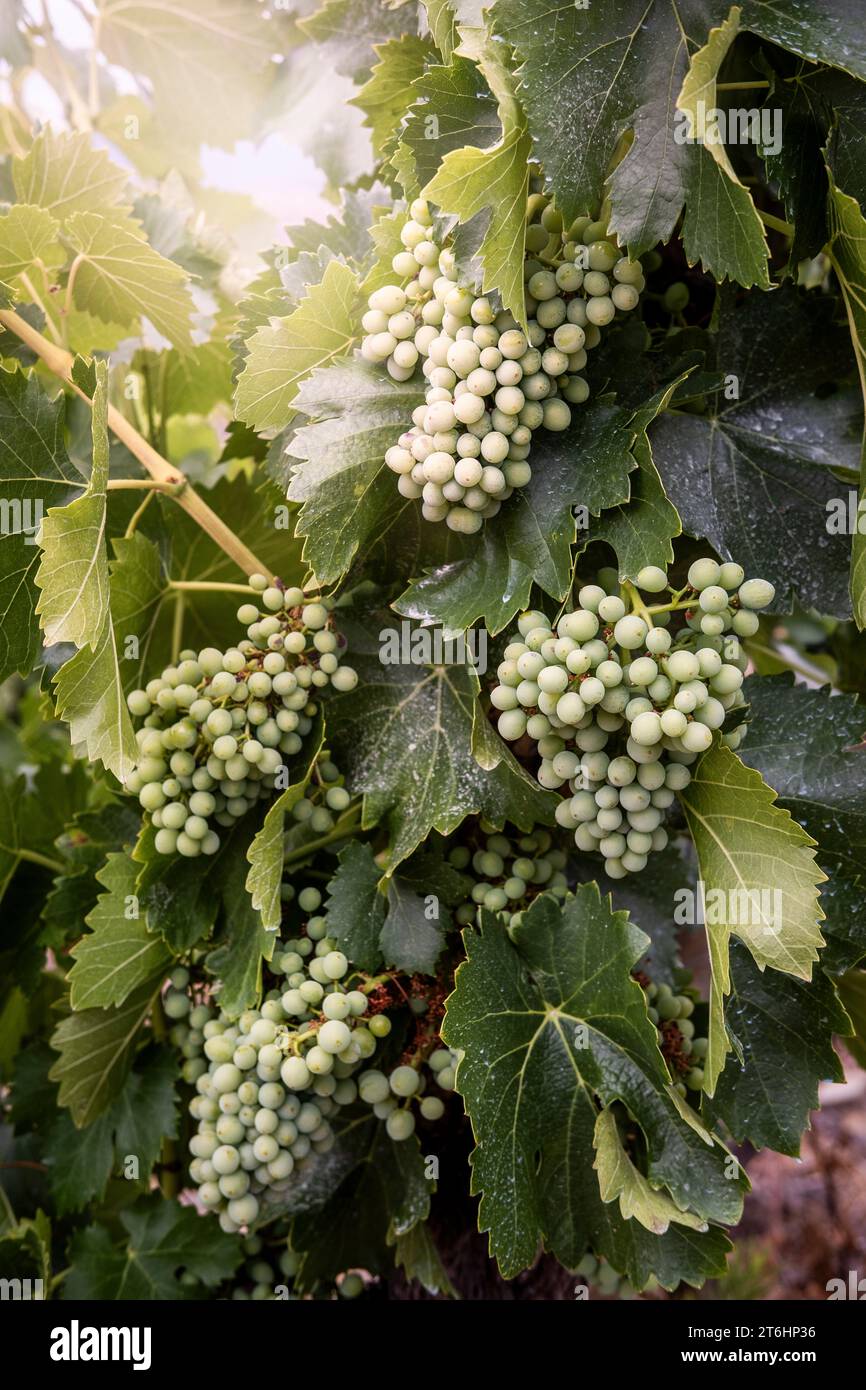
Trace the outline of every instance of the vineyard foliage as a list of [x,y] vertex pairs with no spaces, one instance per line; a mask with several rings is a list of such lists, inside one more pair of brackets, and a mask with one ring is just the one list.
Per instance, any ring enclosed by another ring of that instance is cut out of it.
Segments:
[[[640,1292],[722,1279],[749,1189],[746,1155],[765,1146],[795,1157],[824,1083],[864,1054],[866,799],[866,508],[863,413],[866,388],[866,33],[856,0],[575,3],[571,0],[337,0],[265,7],[255,0],[93,1],[60,24],[47,6],[8,0],[0,27],[0,1017],[0,1275],[40,1280],[54,1299],[346,1298],[418,1283],[432,1296],[461,1296],[451,1236],[476,1219],[499,1275],[510,1280],[546,1257]],[[213,187],[213,155],[260,148],[279,186],[302,166],[322,196],[273,242],[253,197]]]

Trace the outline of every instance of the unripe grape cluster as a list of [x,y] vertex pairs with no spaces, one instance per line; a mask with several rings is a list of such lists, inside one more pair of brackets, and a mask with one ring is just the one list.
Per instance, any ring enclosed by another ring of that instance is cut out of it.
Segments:
[[644,987],[648,1003],[648,1015],[659,1031],[660,1046],[674,1078],[674,1083],[681,1096],[686,1097],[687,1090],[700,1091],[704,1080],[703,1063],[708,1053],[708,1038],[695,1035],[695,1027],[691,1017],[695,1008],[695,994],[686,992],[676,994],[669,984],[646,981]]
[[[638,1297],[638,1293],[625,1276],[621,1275],[602,1257],[597,1257],[589,1251],[576,1266],[575,1272],[596,1288],[601,1295],[609,1297],[617,1297],[623,1300],[632,1300]],[[646,1288],[657,1288],[657,1282],[652,1276]]]
[[476,879],[471,891],[471,899],[458,907],[454,916],[461,927],[475,922],[479,907],[484,907],[500,916],[507,926],[518,926],[524,912],[539,893],[548,892],[563,899],[569,891],[565,874],[566,854],[554,847],[551,835],[545,829],[513,839],[501,833],[488,834],[483,847],[473,850],[464,845],[456,845],[448,853],[449,864],[461,871],[471,872]]
[[231,1297],[232,1301],[274,1301],[276,1286],[290,1284],[300,1267],[300,1256],[285,1245],[278,1251],[266,1248],[260,1235],[251,1233],[243,1238],[243,1248],[246,1259],[234,1277]]
[[421,499],[423,516],[467,535],[478,531],[516,488],[524,487],[532,477],[529,457],[533,433],[540,428],[561,432],[571,423],[571,406],[586,401],[590,388],[582,375],[588,353],[600,340],[600,330],[619,312],[635,309],[644,283],[641,265],[621,255],[604,222],[581,216],[566,230],[561,215],[543,194],[532,194],[528,203],[524,268],[526,330],[506,311],[497,311],[491,300],[460,284],[453,251],[438,241],[432,212],[423,198],[414,201],[400,235],[404,249],[393,258],[393,269],[407,285],[389,284],[371,293],[363,320],[362,356],[372,363],[384,363],[393,380],[409,380],[420,363],[427,381],[426,402],[413,412],[413,424],[386,453],[385,462],[397,475],[401,496]]
[[[315,693],[326,687],[348,692],[357,685],[356,671],[340,662],[346,641],[334,630],[330,599],[307,600],[300,589],[271,584],[264,575],[252,575],[249,582],[261,605],[246,601],[238,610],[238,620],[246,626],[246,638],[224,652],[212,647],[182,651],[178,663],[127,697],[129,711],[143,722],[136,736],[140,756],[125,786],[136,795],[155,828],[155,848],[161,854],[191,857],[214,854],[221,844],[217,827],[229,827],[277,786],[284,759],[299,753],[316,712]],[[327,811],[345,809],[349,793],[336,786],[324,796]],[[300,817],[309,806],[306,800],[294,808]]]
[[[601,571],[599,581],[580,588],[577,608],[560,616],[553,630],[544,613],[529,611],[518,619],[519,636],[505,650],[491,698],[502,737],[512,742],[526,735],[536,743],[542,761],[536,775],[544,788],[567,790],[556,811],[558,824],[572,830],[579,850],[601,852],[609,876],[616,879],[645,868],[649,853],[667,845],[664,814],[692,778],[688,767],[707,749],[733,709],[744,703],[741,687],[748,660],[739,640],[757,631],[757,611],[773,602],[773,586],[762,580],[745,580],[741,566],[702,558],[689,568],[687,586],[660,603],[643,603],[637,588],[655,598],[670,587],[664,570],[648,566],[620,593],[615,570]],[[728,746],[737,747],[745,732],[742,725],[721,736]],[[686,624],[674,635],[670,629],[671,618],[682,611]]]
[[370,1065],[381,1041],[393,1031],[391,1017],[378,1009],[367,977],[355,971],[328,931],[318,888],[306,887],[297,896],[298,907],[309,916],[302,936],[278,942],[270,969],[280,982],[267,992],[261,1005],[233,1019],[216,1005],[191,996],[188,971],[181,966],[173,974],[162,1005],[167,1016],[175,1021],[169,1037],[184,1055],[183,1076],[197,1091],[188,1108],[199,1126],[190,1143],[190,1172],[203,1207],[218,1211],[223,1229],[230,1232],[257,1221],[265,1194],[278,1196],[290,1188],[296,1167],[331,1149],[335,1141],[331,1122],[340,1109],[360,1101],[370,1105],[394,1142],[408,1139],[415,1130],[414,1104],[425,1120],[438,1120],[446,1108],[438,1095],[426,1093],[431,1081],[444,1093],[454,1089],[457,1057],[443,1047],[383,1069]]

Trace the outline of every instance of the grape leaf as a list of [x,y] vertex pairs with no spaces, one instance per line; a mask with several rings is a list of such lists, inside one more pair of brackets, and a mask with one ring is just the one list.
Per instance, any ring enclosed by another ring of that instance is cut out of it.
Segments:
[[364,793],[364,826],[385,821],[391,838],[391,874],[434,828],[447,835],[469,814],[482,814],[500,827],[507,819],[526,831],[539,819],[549,824],[553,801],[518,764],[484,717],[477,702],[478,680],[468,668],[456,666],[384,665],[379,658],[376,633],[350,631],[352,663],[359,673],[359,687],[349,695],[335,695],[328,704],[328,739],[338,766],[345,769],[350,791]]
[[19,274],[28,270],[38,258],[47,266],[59,266],[66,260],[65,252],[58,244],[59,223],[48,212],[37,205],[15,204],[5,215],[0,216],[0,279],[11,282]]
[[238,416],[257,430],[283,428],[296,413],[292,403],[304,378],[348,352],[358,331],[358,279],[350,268],[336,260],[329,263],[320,284],[312,286],[293,313],[257,329],[247,343],[248,354],[237,385],[235,405]]
[[120,1007],[108,1009],[91,1009],[71,1014],[59,1023],[51,1038],[51,1045],[60,1055],[50,1071],[51,1079],[59,1083],[59,1104],[68,1108],[77,1127],[81,1128],[91,1123],[118,1095],[130,1070],[134,1051],[142,1025],[163,977],[161,970],[157,976],[130,995]]
[[167,973],[172,958],[162,938],[149,932],[144,917],[138,914],[138,902],[135,890],[138,866],[127,853],[110,854],[96,878],[107,889],[86,919],[90,931],[70,951],[76,962],[69,974],[71,1006],[76,1010],[121,1004],[132,991],[152,980],[155,975]]
[[711,918],[708,895],[707,932],[711,971],[709,1048],[704,1068],[706,1094],[712,1096],[731,1046],[724,1027],[724,999],[730,990],[729,944],[732,933],[746,944],[760,970],[768,966],[809,981],[823,939],[819,924],[824,915],[819,904],[818,884],[826,878],[815,862],[814,841],[776,801],[776,793],[727,747],[717,741],[694,767],[690,784],[679,796],[697,852],[701,877],[707,894],[718,894]]
[[419,1282],[431,1295],[442,1295],[455,1299],[460,1297],[445,1269],[427,1223],[419,1220],[407,1233],[394,1237],[394,1256],[396,1264],[401,1267],[407,1280]]
[[125,323],[144,315],[177,349],[188,349],[192,346],[190,320],[193,304],[187,285],[187,275],[179,266],[161,256],[150,246],[138,224],[129,219],[92,212],[77,212],[68,219],[66,236],[80,259],[74,283],[74,302],[106,323]]
[[491,214],[478,252],[483,268],[483,292],[498,290],[503,304],[521,324],[526,322],[523,276],[523,257],[531,143],[523,113],[513,88],[512,76],[496,46],[487,42],[482,30],[462,29],[459,55],[477,61],[497,102],[497,112],[502,128],[501,139],[487,149],[472,145],[447,152],[435,176],[424,186],[422,193],[446,214],[454,215],[464,224],[489,208]]
[[[261,914],[253,905],[245,885],[246,853],[250,821],[240,823],[219,865],[217,888],[222,896],[222,921],[214,936],[215,947],[206,958],[206,968],[220,980],[219,997],[220,1008],[231,1017],[236,1017],[246,1009],[255,1006],[259,1001],[262,985],[262,960],[271,960],[277,939],[275,932],[264,927]],[[253,814],[249,819],[255,823],[259,818]]]
[[810,983],[771,971],[761,972],[742,945],[731,944],[731,993],[725,1008],[725,1025],[736,1055],[728,1059],[713,1097],[704,1102],[710,1120],[723,1122],[736,1140],[798,1156],[802,1131],[809,1127],[809,1112],[819,1105],[819,1082],[825,1079],[844,1082],[844,1069],[832,1045],[832,1033],[847,1034],[851,1027],[831,981],[819,970]]
[[319,45],[327,46],[329,58],[338,73],[352,78],[357,82],[367,75],[375,59],[376,46],[391,38],[398,38],[408,30],[405,12],[397,8],[384,7],[375,0],[325,0],[320,9],[310,16],[299,21],[300,30]]
[[365,113],[365,124],[371,130],[374,149],[381,155],[387,155],[391,149],[409,102],[408,91],[416,75],[420,76],[426,65],[435,55],[435,49],[428,40],[407,33],[375,46],[377,59],[370,77],[350,103]]
[[435,1184],[427,1177],[425,1163],[416,1137],[394,1144],[387,1135],[384,1124],[374,1119],[363,1125],[364,1147],[356,1163],[330,1200],[320,1210],[304,1212],[295,1218],[292,1228],[292,1246],[303,1255],[295,1284],[302,1290],[308,1289],[318,1280],[332,1279],[341,1270],[360,1267],[381,1275],[393,1267],[393,1256],[388,1239],[407,1233],[418,1222],[426,1219]]
[[280,891],[284,859],[285,816],[303,796],[311,778],[316,760],[323,746],[325,730],[321,714],[317,724],[307,737],[307,745],[291,769],[289,782],[269,808],[262,826],[249,846],[247,857],[250,866],[246,880],[246,888],[252,900],[252,905],[261,915],[261,923],[264,930],[274,932],[279,926],[282,918]]
[[[745,284],[766,283],[766,249],[747,191],[731,183],[707,149],[679,142],[675,130],[675,102],[687,70],[690,53],[705,45],[712,24],[721,24],[730,11],[728,0],[685,0],[675,5],[669,0],[623,0],[615,6],[576,6],[569,0],[499,0],[493,13],[496,32],[515,48],[519,61],[520,95],[526,109],[536,157],[543,164],[566,220],[599,209],[612,158],[624,133],[634,134],[629,150],[610,176],[611,227],[634,256],[669,238],[685,201],[688,224],[684,231],[690,258],[713,262],[717,275],[743,276]],[[741,26],[807,58],[862,72],[866,55],[855,10],[843,0],[828,4],[809,0],[792,10],[753,0],[742,5]]]
[[5,892],[22,859],[31,851],[49,859],[47,865],[39,866],[50,871],[55,855],[54,840],[87,795],[88,780],[83,768],[70,768],[64,762],[52,761],[34,767],[28,765],[26,775],[0,774],[0,899]]
[[[253,119],[275,69],[271,58],[279,41],[263,9],[244,0],[184,0],[183,5],[165,5],[159,0],[99,0],[101,47],[109,61],[147,77],[153,89],[155,107],[176,160],[176,146],[188,143],[197,151],[198,143],[233,146],[253,124]],[[204,94],[213,94],[214,100],[204,99]]]
[[700,1216],[680,1209],[666,1191],[653,1188],[631,1159],[618,1128],[614,1107],[609,1107],[599,1111],[594,1132],[595,1161],[593,1165],[598,1174],[600,1196],[604,1204],[618,1200],[620,1212],[624,1220],[636,1220],[654,1235],[664,1235],[672,1222],[697,1230],[706,1229]]
[[293,436],[289,451],[299,463],[289,487],[289,500],[303,503],[297,522],[297,534],[306,537],[304,556],[322,583],[332,582],[346,571],[360,546],[383,529],[400,502],[394,477],[384,462],[384,454],[410,424],[412,410],[425,399],[419,382],[396,383],[379,370],[355,360],[313,373],[296,398],[296,410],[315,422],[301,427]]
[[654,565],[666,570],[673,559],[672,540],[682,532],[678,513],[666,495],[653,460],[651,447],[647,435],[641,432],[630,446],[638,467],[630,479],[630,493],[628,503],[604,510],[597,521],[591,521],[585,544],[598,540],[607,542],[616,552],[620,580],[634,579],[642,567]]
[[109,618],[109,570],[105,536],[107,516],[107,491],[109,452],[107,419],[108,405],[108,377],[106,363],[98,362],[94,368],[95,383],[89,393],[92,398],[92,471],[86,491],[64,507],[49,509],[43,520],[40,535],[41,560],[35,581],[41,592],[37,607],[47,646],[59,642],[70,642],[79,648],[88,646],[95,651]]
[[829,876],[821,891],[821,905],[827,916],[822,928],[829,941],[821,963],[835,973],[846,970],[866,953],[866,940],[861,911],[866,853],[866,770],[861,749],[866,728],[866,712],[855,698],[832,696],[827,688],[814,691],[794,682],[790,674],[772,677],[748,677],[743,689],[755,715],[740,753],[741,760],[757,770],[778,795],[780,803],[816,842],[817,863]]
[[0,1265],[5,1279],[30,1279],[34,1277],[41,1280],[45,1291],[51,1288],[51,1228],[49,1218],[41,1209],[37,1209],[34,1218],[24,1218],[16,1221],[9,1211],[4,1213],[5,1217],[0,1235]]
[[175,1054],[168,1048],[152,1046],[142,1051],[115,1102],[82,1131],[77,1132],[67,1110],[55,1111],[56,1097],[51,1100],[53,1118],[46,1138],[44,1156],[49,1172],[52,1191],[61,1213],[80,1210],[95,1198],[101,1200],[112,1171],[121,1171],[130,1157],[139,1160],[139,1181],[146,1182],[160,1153],[163,1137],[176,1138],[178,1128],[177,1101],[175,1090],[177,1067]]
[[112,207],[119,213],[127,211],[125,193],[128,180],[128,172],[113,162],[104,149],[95,146],[88,132],[59,132],[48,126],[38,134],[27,154],[12,161],[12,178],[18,202],[36,204],[63,222],[77,212],[100,212]]
[[[100,761],[123,782],[137,761],[138,751],[126,703],[119,666],[118,643],[106,592],[109,581],[105,548],[106,492],[109,453],[107,427],[108,383],[105,363],[95,368],[95,386],[87,388],[92,397],[92,438],[93,470],[87,494],[70,505],[77,509],[74,517],[48,515],[42,527],[46,532],[46,560],[36,577],[43,590],[38,608],[52,632],[66,640],[73,629],[86,642],[54,677],[57,716],[68,721],[73,748],[83,750],[90,759]],[[83,538],[76,533],[76,525],[82,529]]]
[[634,1221],[625,1221],[603,1200],[591,1164],[598,1109],[621,1101],[646,1137],[645,1177],[654,1190],[666,1188],[678,1209],[719,1223],[738,1220],[744,1179],[726,1180],[724,1150],[684,1116],[675,1102],[641,990],[629,973],[646,948],[647,938],[588,883],[561,905],[548,895],[538,897],[509,935],[492,915],[482,910],[481,932],[464,931],[467,960],[458,968],[454,991],[448,1001],[442,1035],[449,1046],[464,1050],[458,1069],[458,1088],[465,1099],[477,1145],[472,1160],[472,1191],[481,1194],[479,1222],[506,1278],[533,1263],[540,1240],[567,1266],[575,1266],[589,1243],[641,1288],[652,1272],[668,1287],[672,1261],[679,1278],[699,1283],[718,1258],[718,1246],[696,1231],[656,1236]]
[[748,572],[771,580],[777,589],[776,607],[785,608],[795,592],[803,605],[843,617],[849,609],[847,589],[848,549],[846,537],[828,535],[826,502],[840,491],[830,467],[859,467],[859,422],[854,392],[837,386],[850,370],[850,348],[845,333],[832,323],[831,306],[787,285],[770,295],[753,294],[738,306],[732,294],[722,293],[715,359],[730,381],[703,415],[665,412],[649,430],[654,459],[665,489],[689,534],[706,537],[724,558],[735,558]]
[[105,862],[107,855],[134,841],[140,825],[140,816],[132,804],[111,799],[97,810],[78,812],[56,840],[57,848],[63,857],[65,872],[56,876],[42,911],[44,927],[41,938],[45,945],[59,951],[69,938],[79,936],[82,922],[95,905],[101,891],[95,873]]
[[[866,221],[856,200],[837,188],[828,167],[830,194],[828,206],[830,236],[827,250],[841,287],[846,308],[851,339],[856,358],[863,401],[866,408],[866,301],[863,296],[866,285]],[[850,588],[854,619],[861,631],[866,625],[866,538],[859,524],[852,537]],[[866,494],[866,427],[863,429],[860,456],[860,518]]]
[[178,856],[167,856],[156,851],[154,841],[156,832],[150,822],[143,825],[131,857],[138,867],[136,886],[140,911],[144,912],[150,931],[163,938],[173,952],[182,953],[210,934],[217,917],[219,901],[213,890],[215,862],[225,851],[229,836],[221,834],[221,845],[215,856],[200,856],[192,860],[185,860]]
[[35,575],[40,558],[36,538],[46,508],[65,505],[81,494],[84,485],[82,477],[67,455],[63,436],[64,404],[62,396],[51,402],[34,379],[19,369],[0,369],[0,539],[0,680],[16,671],[27,675],[40,649],[39,630],[35,614],[37,598]]
[[375,862],[371,845],[353,840],[338,855],[338,868],[328,884],[328,899],[326,905],[329,932],[345,949],[347,955],[358,968],[372,973],[381,965],[382,957],[379,941],[387,903],[378,888],[382,872]]
[[106,1227],[95,1224],[76,1233],[71,1245],[71,1271],[62,1289],[65,1300],[181,1300],[198,1298],[197,1290],[178,1281],[178,1272],[185,1269],[210,1288],[230,1277],[244,1257],[241,1243],[221,1230],[218,1223],[198,1214],[194,1207],[181,1205],[156,1193],[120,1213],[119,1220],[128,1235],[117,1245]]
[[500,140],[503,132],[495,101],[476,64],[466,57],[455,56],[449,65],[434,65],[411,83],[411,90],[414,100],[408,111],[401,137],[401,145],[394,162],[411,161],[413,179],[421,186],[432,180],[446,155],[468,145],[487,150]]

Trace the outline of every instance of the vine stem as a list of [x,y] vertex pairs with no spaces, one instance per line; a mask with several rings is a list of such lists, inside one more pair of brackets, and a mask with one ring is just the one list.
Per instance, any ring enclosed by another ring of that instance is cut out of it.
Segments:
[[794,228],[787,222],[775,216],[760,209],[756,209],[759,217],[766,227],[778,231],[792,239],[794,235]]
[[168,581],[168,589],[180,592],[235,592],[247,594],[256,592],[251,586],[239,583],[208,581]]
[[[269,573],[267,567],[240,539],[194,490],[181,473],[164,458],[114,406],[108,405],[108,425],[156,482],[175,486],[186,484],[175,498],[177,503],[246,574]],[[73,354],[53,344],[12,310],[1,309],[0,322],[36,353],[50,370],[88,404],[93,405],[90,399],[72,379]]]
[[751,651],[759,652],[771,658],[793,672],[801,675],[806,679],[819,684],[825,683],[830,679],[827,672],[815,667],[806,666],[775,649],[748,639],[745,644],[747,654]]
[[16,852],[19,859],[26,861],[47,869],[56,874],[63,874],[66,868],[61,862],[37,851],[19,848]]
[[137,479],[125,478],[123,479],[110,479],[107,484],[108,491],[123,490],[152,490],[161,491],[171,495],[178,495],[188,484],[186,480],[177,484],[172,484],[151,479]]

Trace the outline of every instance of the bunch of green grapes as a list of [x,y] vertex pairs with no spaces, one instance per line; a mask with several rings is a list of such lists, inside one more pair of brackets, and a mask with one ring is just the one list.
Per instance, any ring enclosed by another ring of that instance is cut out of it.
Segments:
[[377,983],[354,969],[329,933],[319,890],[308,886],[298,894],[297,905],[308,917],[302,935],[277,943],[271,970],[281,981],[267,992],[260,1008],[247,1010],[235,1020],[212,1003],[191,996],[189,972],[181,966],[173,974],[162,1007],[175,1024],[169,1037],[184,1055],[183,1077],[197,1092],[188,1107],[199,1128],[190,1143],[190,1173],[203,1206],[218,1211],[222,1228],[230,1233],[257,1220],[263,1194],[287,1192],[297,1166],[329,1151],[335,1142],[330,1122],[341,1108],[360,1100],[372,1106],[393,1141],[407,1140],[415,1130],[414,1104],[426,1120],[440,1119],[445,1107],[439,1096],[424,1094],[430,1082],[446,1093],[454,1087],[456,1056],[448,1049],[416,1054],[386,1070],[370,1066],[380,1042],[390,1034],[393,1022],[374,996]]
[[513,840],[501,832],[487,835],[483,848],[473,851],[465,845],[457,845],[449,851],[448,860],[458,871],[470,870],[477,879],[471,891],[471,899],[458,907],[455,915],[458,925],[468,925],[475,921],[479,907],[484,907],[500,916],[508,926],[518,925],[525,910],[540,892],[546,891],[564,899],[568,889],[565,873],[566,855],[555,847],[548,831],[540,830]]
[[[351,798],[343,783],[343,775],[326,749],[316,758],[310,782],[304,795],[293,804],[289,813],[293,820],[309,830],[316,836],[329,833],[336,823],[336,818],[350,806]],[[280,888],[284,901],[290,901],[293,895],[292,885],[286,881]]]
[[703,1063],[708,1052],[708,1038],[701,1036],[695,1038],[695,1027],[691,1017],[694,1011],[696,999],[694,992],[675,993],[671,986],[666,983],[657,984],[650,981],[644,987],[648,1002],[648,1015],[659,1030],[661,1049],[673,1076],[677,1090],[684,1098],[688,1090],[701,1091],[704,1079]]
[[[544,613],[529,611],[518,619],[519,636],[505,650],[490,701],[500,713],[497,726],[503,738],[513,741],[527,735],[536,742],[541,759],[537,780],[548,789],[568,788],[556,811],[558,824],[574,831],[578,849],[602,853],[608,875],[616,879],[645,868],[649,853],[665,848],[664,813],[690,781],[690,765],[707,749],[731,710],[744,703],[741,687],[748,660],[739,640],[758,629],[757,611],[773,603],[774,586],[762,580],[745,580],[741,566],[702,558],[690,566],[687,586],[673,593],[663,570],[648,566],[620,593],[615,570],[601,571],[600,582],[580,588],[577,608],[560,616],[554,631]],[[738,747],[744,732],[742,725],[721,737],[730,747]],[[636,590],[656,596],[669,589],[666,601],[647,605]],[[684,614],[686,624],[675,634],[669,629],[673,614]]]
[[[316,713],[315,692],[329,686],[343,692],[354,689],[358,677],[351,667],[340,664],[346,641],[334,630],[331,599],[307,601],[300,588],[284,588],[254,574],[249,584],[260,596],[261,607],[246,602],[238,609],[238,620],[247,626],[246,638],[224,652],[212,647],[181,652],[179,663],[128,696],[129,711],[143,722],[136,735],[140,757],[126,784],[152,819],[157,852],[191,857],[214,854],[221,844],[217,827],[228,827],[277,787],[284,757],[298,754]],[[326,809],[339,809],[349,794],[335,787]]]
[[586,401],[590,388],[581,374],[589,350],[600,342],[600,328],[637,305],[644,281],[641,265],[620,253],[605,221],[581,216],[565,230],[561,215],[545,195],[536,192],[528,201],[524,272],[527,321],[525,331],[508,311],[497,312],[490,299],[460,285],[454,254],[437,236],[432,212],[423,198],[414,201],[400,235],[405,249],[394,256],[393,269],[407,285],[390,284],[373,291],[363,321],[362,357],[385,366],[395,380],[409,380],[420,362],[428,383],[425,403],[414,411],[412,425],[386,453],[385,462],[397,475],[401,496],[421,499],[423,516],[467,535],[478,531],[516,488],[525,487],[532,475],[528,460],[534,430],[562,431],[571,423],[571,406]]

